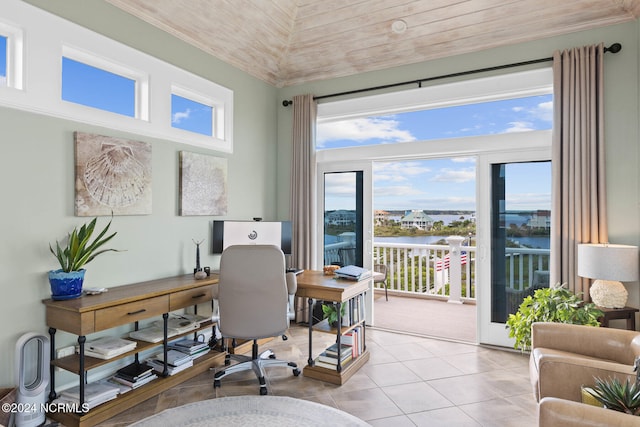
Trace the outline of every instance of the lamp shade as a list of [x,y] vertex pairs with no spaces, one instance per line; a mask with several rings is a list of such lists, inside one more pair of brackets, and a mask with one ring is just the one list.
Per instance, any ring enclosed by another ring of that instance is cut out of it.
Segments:
[[578,244],[578,275],[585,278],[600,279],[614,281],[634,281],[638,280],[639,274],[639,250],[637,246],[613,244]]

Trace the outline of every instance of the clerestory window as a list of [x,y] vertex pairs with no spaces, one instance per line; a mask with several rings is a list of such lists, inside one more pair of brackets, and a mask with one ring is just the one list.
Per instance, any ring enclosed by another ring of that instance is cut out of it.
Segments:
[[75,103],[131,117],[136,117],[136,80],[89,64],[63,56],[62,65],[62,100]]

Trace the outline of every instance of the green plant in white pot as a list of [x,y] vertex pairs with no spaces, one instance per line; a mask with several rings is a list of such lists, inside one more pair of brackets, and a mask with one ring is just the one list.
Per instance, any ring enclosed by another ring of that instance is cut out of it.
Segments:
[[107,235],[112,220],[102,229],[96,237],[92,240],[98,218],[94,219],[69,233],[67,237],[66,244],[62,245],[58,240],[54,248],[50,243],[49,247],[51,252],[57,259],[61,269],[49,271],[49,279],[53,300],[60,300],[71,299],[81,296],[85,270],[83,267],[99,255],[111,251],[117,252],[120,250],[103,248],[103,246],[115,236],[117,232]]

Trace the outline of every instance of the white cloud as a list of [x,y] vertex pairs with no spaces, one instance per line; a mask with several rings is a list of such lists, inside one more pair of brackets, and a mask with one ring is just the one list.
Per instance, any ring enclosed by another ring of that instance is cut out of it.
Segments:
[[320,123],[317,128],[317,143],[320,148],[328,141],[339,140],[365,141],[371,139],[380,139],[386,142],[401,142],[412,141],[416,139],[409,131],[399,129],[400,122],[391,118],[361,118],[357,119],[336,122]]
[[531,122],[523,121],[516,121],[512,122],[509,122],[509,127],[507,128],[503,131],[504,133],[523,132],[535,130],[535,128],[533,127]]
[[518,113],[525,113],[531,118],[536,120],[540,120],[548,122],[552,122],[553,118],[553,101],[547,101],[538,104],[534,107],[530,108],[519,106],[513,107],[511,111]]
[[471,182],[475,180],[476,173],[475,172],[475,168],[471,168],[457,169],[442,169],[430,180],[437,182],[453,182],[458,183]]
[[540,119],[545,121],[552,122],[553,118],[553,101],[549,101],[542,103],[538,104],[532,112],[534,116]]
[[191,113],[191,109],[187,108],[185,111],[181,112],[177,112],[172,115],[172,123],[180,123],[182,120],[189,119]]
[[417,161],[404,161],[402,162],[380,162],[374,164],[374,174],[378,174],[385,175],[383,174],[396,175],[408,175],[413,176],[431,172],[431,169],[425,166],[423,162]]
[[403,197],[411,195],[413,196],[418,195],[425,194],[422,191],[412,186],[405,186],[397,185],[395,186],[383,186],[385,187],[376,186],[374,189],[374,197],[387,197],[391,196],[398,197]]

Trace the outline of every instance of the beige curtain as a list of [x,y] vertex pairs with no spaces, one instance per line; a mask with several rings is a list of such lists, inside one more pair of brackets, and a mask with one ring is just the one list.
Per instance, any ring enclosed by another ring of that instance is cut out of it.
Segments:
[[582,293],[583,299],[588,300],[589,281],[577,276],[577,244],[585,242],[599,243],[608,241],[606,217],[604,126],[603,89],[603,73],[604,45],[582,47],[554,53],[553,63],[554,79],[554,115],[552,160],[553,180],[551,255],[551,284],[566,283],[573,292]]
[[[292,250],[291,265],[297,268],[310,269],[314,267],[316,248],[316,237],[314,228],[316,223],[316,203],[315,180],[316,171],[315,158],[315,133],[317,110],[317,105],[312,95],[300,95],[293,97],[293,113],[292,158],[290,196],[290,209],[292,224]],[[307,302],[297,297],[296,304],[296,321],[307,321]]]

